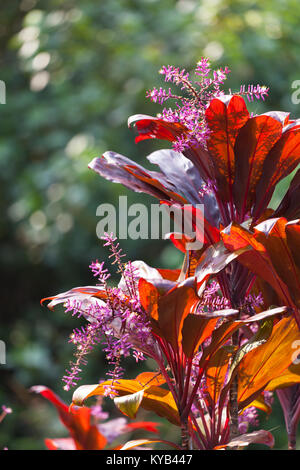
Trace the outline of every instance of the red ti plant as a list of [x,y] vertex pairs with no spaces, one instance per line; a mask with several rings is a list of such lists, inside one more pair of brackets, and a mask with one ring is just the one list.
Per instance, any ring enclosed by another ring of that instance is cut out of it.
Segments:
[[[75,391],[74,400],[77,404],[94,395],[109,395],[123,412],[133,418],[141,407],[153,411],[181,428],[181,447],[198,449],[241,448],[252,442],[274,443],[270,433],[263,430],[246,433],[243,424],[256,407],[270,412],[266,393],[293,385],[293,397],[289,401],[287,392],[278,392],[284,407],[291,448],[295,448],[294,437],[299,414],[298,386],[300,375],[293,367],[293,346],[300,338],[299,301],[300,297],[299,222],[292,219],[300,213],[299,194],[299,172],[294,178],[287,193],[275,211],[268,207],[277,183],[294,170],[300,162],[300,123],[283,112],[270,112],[259,115],[250,115],[244,98],[264,98],[268,91],[265,87],[242,87],[236,94],[226,94],[220,89],[229,72],[227,68],[211,72],[208,59],[201,59],[195,70],[196,80],[192,81],[189,74],[174,67],[163,67],[161,73],[170,84],[179,86],[181,94],[160,88],[149,91],[147,96],[161,104],[168,100],[175,100],[176,109],[166,108],[156,117],[141,115],[130,117],[129,122],[138,132],[136,141],[153,138],[169,141],[174,148],[157,151],[146,157],[161,171],[150,171],[119,154],[108,152],[88,165],[101,176],[139,192],[145,192],[159,199],[162,204],[175,205],[184,212],[196,213],[198,204],[203,204],[204,235],[197,225],[198,216],[193,219],[195,234],[204,243],[201,249],[188,249],[189,234],[183,232],[180,240],[169,237],[186,254],[181,271],[154,269],[141,262],[125,263],[115,238],[106,234],[105,239],[122,277],[117,289],[107,285],[108,274],[102,263],[93,263],[91,267],[99,285],[77,288],[50,298],[50,309],[59,303],[88,320],[86,328],[74,331],[72,340],[78,347],[76,359],[64,380],[67,388],[76,384],[81,365],[92,346],[103,341],[108,360],[113,366],[111,379],[92,386],[83,386]],[[157,363],[157,370],[147,381],[139,376],[134,380],[124,380],[120,360],[132,353],[138,361],[150,356]]]
[[[45,398],[54,405],[58,413],[60,420],[68,431],[70,437],[64,438],[45,438],[45,446],[50,450],[118,450],[122,449],[122,445],[112,446],[112,444],[119,436],[137,429],[142,429],[154,433],[158,433],[158,423],[152,422],[138,422],[128,423],[125,418],[118,418],[107,421],[108,414],[103,411],[100,403],[90,408],[86,407],[68,406],[49,388],[42,386],[33,386],[31,391],[39,394]],[[143,439],[140,443],[145,444],[151,442],[157,442],[159,439]],[[136,443],[132,442],[129,448],[136,447]]]
[[[230,439],[230,389],[239,368],[238,419],[239,430],[247,430],[246,423],[255,424],[256,418],[255,407],[268,411],[267,396],[263,393],[266,389],[273,390],[272,383],[291,365],[292,359],[290,352],[293,342],[300,337],[294,318],[281,316],[287,313],[287,308],[283,306],[238,319],[239,310],[229,307],[222,297],[217,282],[209,282],[209,278],[223,269],[246,250],[238,250],[235,254],[225,249],[223,244],[207,249],[200,259],[194,274],[180,283],[177,278],[181,273],[174,271],[152,269],[140,261],[121,265],[119,248],[114,240],[107,236],[111,249],[116,255],[123,273],[118,288],[112,288],[107,285],[107,273],[101,264],[92,265],[93,272],[97,275],[99,286],[77,288],[50,298],[49,308],[61,303],[80,316],[84,316],[89,322],[86,328],[73,333],[72,340],[78,347],[76,359],[65,379],[67,389],[78,380],[78,372],[93,344],[102,342],[108,358],[113,367],[111,372],[112,378],[99,384],[81,386],[74,392],[73,401],[78,406],[93,395],[110,396],[120,410],[130,418],[134,418],[141,407],[154,412],[181,428],[181,448],[212,449],[230,445],[236,441]],[[157,363],[157,371],[139,374],[134,380],[123,379],[120,364],[121,356],[128,356],[131,352],[139,360],[149,357]],[[273,446],[273,441],[268,431],[256,432],[239,436],[239,446],[245,446],[252,442],[262,442]],[[239,330],[246,332],[238,347],[231,345],[232,335]],[[252,325],[258,330],[253,334]]]

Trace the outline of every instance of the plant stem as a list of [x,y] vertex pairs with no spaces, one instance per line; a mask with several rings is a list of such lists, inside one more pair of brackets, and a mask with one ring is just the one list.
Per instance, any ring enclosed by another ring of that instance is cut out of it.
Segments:
[[189,448],[189,440],[190,438],[188,428],[188,420],[185,420],[181,422],[181,445],[183,450],[188,450]]
[[288,449],[291,450],[296,450],[296,433],[294,432],[292,432],[288,434]]
[[[231,440],[239,435],[238,418],[238,374],[236,374],[234,378],[230,387],[229,396],[230,419],[230,440]],[[232,342],[233,346],[238,346],[238,341],[239,333],[237,330],[232,337]]]
[[[229,395],[229,401],[230,433],[230,440],[231,440],[239,435],[238,416],[238,371],[234,377],[230,386]],[[233,270],[231,272],[228,277],[225,274],[222,280],[225,285],[225,292],[229,292],[229,298],[232,308],[239,310],[239,296],[242,292],[237,292],[234,288],[234,283],[232,282],[239,271],[239,263],[233,263],[232,266]],[[239,344],[239,330],[238,330],[232,334],[232,345],[235,351]],[[240,314],[239,312],[238,317],[239,319]],[[231,450],[235,450],[234,448]]]

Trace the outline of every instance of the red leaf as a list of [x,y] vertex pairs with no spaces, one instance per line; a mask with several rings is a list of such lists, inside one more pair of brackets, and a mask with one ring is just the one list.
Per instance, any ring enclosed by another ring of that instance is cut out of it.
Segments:
[[126,429],[131,430],[141,429],[158,434],[159,432],[160,431],[156,428],[161,424],[156,422],[152,422],[148,421],[150,422],[133,422],[126,425]]
[[76,446],[75,441],[71,438],[58,438],[50,439],[48,438],[44,440],[46,447],[50,450],[76,450]]
[[233,224],[221,233],[224,244],[229,251],[235,251],[247,247],[247,246],[252,248],[239,256],[238,261],[248,268],[252,272],[259,276],[271,285],[281,299],[282,298],[285,304],[291,306],[293,303],[289,293],[288,288],[284,281],[278,275],[272,263],[270,256],[260,238],[258,241],[256,234],[249,231],[242,227],[235,224]]
[[[44,386],[33,386],[30,391],[38,393],[51,402],[56,408],[62,422],[67,428],[72,439],[74,439],[77,450],[102,450],[106,444],[106,439],[98,430],[97,426],[91,424],[91,410],[87,408],[68,407],[52,390]],[[51,441],[47,443],[51,446]]]
[[160,119],[155,117],[144,115],[132,115],[128,120],[129,128],[132,124],[137,129],[138,135],[135,140],[136,143],[147,139],[159,139],[171,141],[174,141],[177,137],[186,132],[186,127],[179,123],[171,123]]
[[255,189],[262,175],[263,165],[266,158],[269,152],[281,135],[282,129],[282,125],[278,120],[266,115],[261,115],[249,119],[239,132],[235,144],[235,162],[234,195],[235,205],[241,217],[242,221],[246,213],[252,206],[255,195]]
[[216,177],[219,195],[224,201],[232,200],[232,188],[234,177],[235,166],[234,147],[238,132],[242,126],[246,123],[249,118],[249,114],[244,99],[239,96],[235,95],[231,97],[217,98],[212,100],[206,111],[206,119],[211,132],[210,138],[208,139],[207,146],[213,160],[214,172]]
[[157,288],[153,285],[144,279],[140,278],[138,286],[139,292],[139,296],[141,304],[144,309],[154,320],[158,320],[158,302],[159,294]]
[[300,131],[299,127],[292,124],[285,131],[269,153],[267,158],[264,163],[261,177],[256,190],[256,203],[253,210],[253,215],[255,221],[258,218],[260,213],[266,208],[272,196],[276,184],[283,178],[293,171],[300,162]]
[[159,298],[158,305],[158,324],[164,339],[168,341],[176,351],[181,343],[182,331],[181,333],[183,322],[187,315],[191,312],[193,307],[199,300],[194,289],[188,286],[181,286],[176,288]]

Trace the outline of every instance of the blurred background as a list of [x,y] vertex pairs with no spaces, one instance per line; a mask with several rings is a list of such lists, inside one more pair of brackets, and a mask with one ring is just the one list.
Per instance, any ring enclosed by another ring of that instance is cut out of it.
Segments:
[[[156,114],[160,107],[145,99],[146,90],[164,85],[158,72],[162,65],[172,64],[191,70],[202,56],[210,56],[214,68],[228,65],[232,72],[225,86],[235,90],[243,83],[267,85],[271,89],[266,104],[258,102],[250,106],[255,113],[273,109],[288,111],[295,117],[300,117],[300,105],[291,103],[292,83],[300,78],[300,12],[298,0],[150,0],[65,0],[11,0],[0,5],[0,78],[6,85],[6,104],[0,104],[0,203],[1,207],[0,234],[1,279],[0,288],[1,308],[0,339],[5,341],[7,350],[6,365],[0,365],[0,403],[12,408],[13,412],[0,426],[0,448],[23,449],[44,449],[44,437],[64,436],[64,432],[51,405],[27,391],[33,385],[44,384],[54,390],[68,403],[72,393],[63,392],[61,378],[72,357],[73,347],[68,342],[68,334],[81,323],[59,309],[53,312],[40,305],[40,299],[76,286],[92,284],[93,279],[88,267],[91,260],[107,260],[107,254],[96,234],[98,204],[109,202],[118,206],[118,195],[128,195],[130,201],[150,203],[155,201],[103,180],[86,167],[91,159],[107,150],[117,151],[143,164],[145,155],[167,143],[148,141],[135,145],[133,132],[127,129],[127,117],[135,113]],[[178,267],[182,257],[167,241],[125,240],[122,245],[129,259],[141,259],[156,267]],[[273,430],[278,450],[287,446],[281,409],[275,400],[274,413],[270,419],[262,418],[264,428]],[[94,383],[105,376],[106,366],[100,351],[94,351],[83,374],[82,383]],[[128,376],[135,376],[137,372],[133,359],[127,363]],[[162,436],[169,432],[165,423],[162,427]],[[285,191],[282,184],[278,192]]]

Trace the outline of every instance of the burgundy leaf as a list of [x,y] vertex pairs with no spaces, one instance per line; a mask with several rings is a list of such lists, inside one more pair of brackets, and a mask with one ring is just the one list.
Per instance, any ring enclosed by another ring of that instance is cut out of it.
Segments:
[[286,388],[278,389],[276,392],[283,410],[287,432],[288,435],[289,449],[296,449],[296,437],[297,427],[299,422],[300,416],[300,384],[296,384]]

